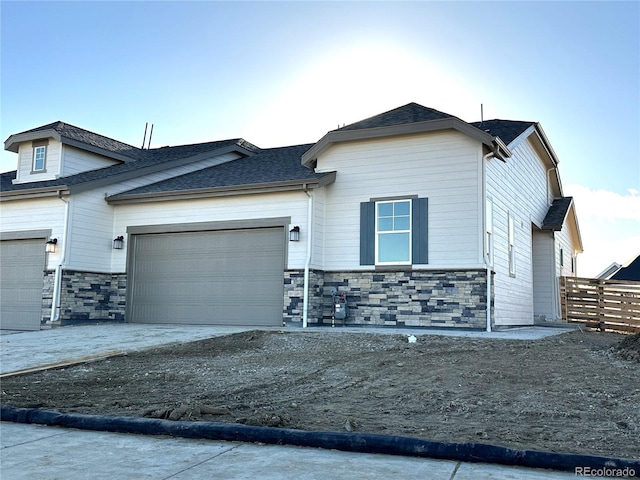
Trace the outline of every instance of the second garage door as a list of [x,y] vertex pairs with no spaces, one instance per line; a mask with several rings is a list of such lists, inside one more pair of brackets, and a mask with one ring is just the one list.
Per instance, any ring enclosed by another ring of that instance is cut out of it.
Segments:
[[284,228],[261,228],[259,229],[136,235],[132,237],[132,266],[129,276],[130,283],[127,313],[128,321],[139,323],[178,323],[187,324],[281,326],[283,303],[283,278],[285,247]]
[[45,255],[44,251],[45,239],[30,239],[0,241],[0,328],[4,329],[27,330],[40,330],[43,290],[43,273],[45,265]]

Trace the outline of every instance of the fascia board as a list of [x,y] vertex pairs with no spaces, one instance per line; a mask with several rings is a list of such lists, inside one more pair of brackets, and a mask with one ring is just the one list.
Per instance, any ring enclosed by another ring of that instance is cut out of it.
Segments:
[[119,182],[137,178],[143,175],[147,175],[182,166],[210,157],[219,156],[236,151],[245,155],[250,151],[242,147],[236,145],[232,145],[215,150],[206,152],[188,157],[180,158],[164,162],[156,163],[140,168],[94,180],[81,183],[73,187],[73,192],[77,193],[110,185]]
[[335,171],[323,177],[304,180],[299,180],[292,182],[280,182],[242,185],[185,190],[169,192],[159,192],[139,194],[119,194],[106,198],[107,203],[113,205],[122,204],[158,202],[170,200],[183,200],[229,196],[302,190],[321,187],[335,180]]
[[4,149],[18,154],[18,147],[20,143],[47,138],[52,138],[58,141],[61,141],[61,135],[53,129],[46,129],[37,131],[18,134],[11,135],[4,143]]
[[[353,130],[333,131],[328,133],[306,152],[302,156],[302,164],[308,167],[333,143],[372,139],[393,136],[432,132],[441,130],[454,129],[488,146],[495,151],[497,138],[455,117],[442,119],[383,127]],[[502,150],[501,155],[510,156],[510,151],[504,143],[499,141],[498,149]]]
[[69,187],[65,185],[56,185],[58,186],[36,188],[10,191],[0,192],[0,201],[22,200],[27,199],[59,196],[61,194],[69,194],[70,192]]

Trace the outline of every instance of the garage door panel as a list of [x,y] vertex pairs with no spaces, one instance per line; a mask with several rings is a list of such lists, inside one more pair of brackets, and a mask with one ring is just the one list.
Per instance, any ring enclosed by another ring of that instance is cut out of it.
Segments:
[[42,305],[43,283],[45,258],[44,247],[44,239],[28,239],[26,240],[9,240],[0,242],[0,328],[4,329],[27,330],[40,330]]
[[129,311],[130,321],[145,323],[168,323],[262,325],[280,325],[282,320],[284,252],[284,228],[279,228],[247,230],[140,235],[135,240],[131,294]]

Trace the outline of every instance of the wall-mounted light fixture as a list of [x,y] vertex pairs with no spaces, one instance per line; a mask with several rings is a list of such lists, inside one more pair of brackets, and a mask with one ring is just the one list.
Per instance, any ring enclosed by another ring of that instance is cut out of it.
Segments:
[[124,236],[117,236],[113,241],[113,249],[123,249],[124,243]]
[[49,240],[48,240],[45,245],[45,252],[48,253],[55,253],[56,249],[57,242],[58,242],[57,238],[53,238]]
[[289,232],[289,239],[291,242],[295,242],[299,241],[300,235],[300,227],[298,226],[294,226]]

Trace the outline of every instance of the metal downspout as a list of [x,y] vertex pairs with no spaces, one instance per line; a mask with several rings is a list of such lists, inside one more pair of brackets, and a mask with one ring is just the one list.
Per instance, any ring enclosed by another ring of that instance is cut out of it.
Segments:
[[61,245],[61,258],[60,262],[56,267],[54,278],[54,286],[52,298],[51,316],[48,323],[53,323],[59,321],[61,306],[61,294],[62,272],[66,263],[67,251],[67,247],[69,216],[69,209],[70,205],[69,201],[63,198],[62,192],[58,192],[58,198],[65,203],[65,208],[63,230],[63,235]]
[[305,263],[304,274],[303,297],[303,312],[302,327],[307,329],[308,323],[309,297],[309,273],[312,254],[312,231],[313,233],[312,225],[313,197],[309,193],[307,186],[304,186],[304,191],[308,198],[307,239],[307,254]]
[[486,162],[491,158],[495,157],[495,152],[491,152],[483,156],[482,161],[483,183],[483,222],[484,230],[482,234],[483,236],[483,243],[485,246],[485,251],[483,254],[487,277],[486,308],[486,331],[491,333],[491,270],[489,245],[484,244],[486,241],[487,224],[487,214],[486,210],[487,206],[487,187]]

